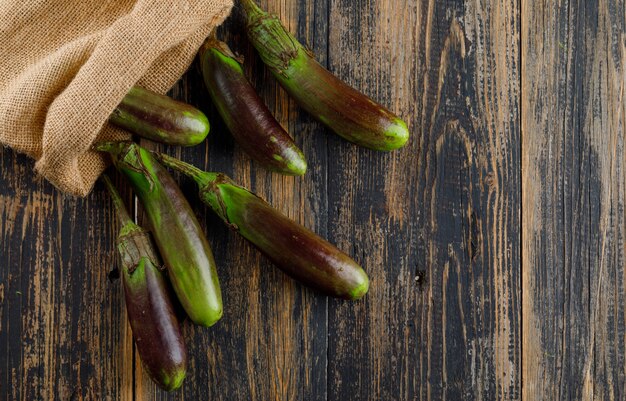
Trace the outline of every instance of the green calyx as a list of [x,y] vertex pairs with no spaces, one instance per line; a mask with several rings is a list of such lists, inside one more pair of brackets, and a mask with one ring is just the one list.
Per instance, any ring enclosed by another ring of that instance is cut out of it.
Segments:
[[[113,202],[120,225],[120,229],[117,240],[117,245],[121,260],[122,268],[123,272],[132,275],[139,267],[143,266],[144,260],[149,260],[153,265],[158,266],[158,257],[153,250],[151,240],[149,234],[142,228],[136,224],[130,217],[117,190],[107,175],[103,175],[102,178]],[[140,271],[139,276],[144,275]],[[139,282],[135,279],[133,282]]]
[[223,62],[240,71],[243,73],[243,70],[240,65],[243,64],[243,58],[236,56],[227,45],[227,44],[217,39],[214,32],[213,32],[202,45],[200,51],[201,58],[204,58],[209,52],[219,58]]
[[242,3],[248,17],[248,34],[264,63],[273,70],[274,74],[285,74],[289,68],[297,68],[297,64],[301,64],[311,58],[310,52],[291,34],[286,30],[279,18],[261,10],[252,0],[244,0]]
[[192,178],[198,185],[200,193],[199,196],[222,220],[234,229],[240,231],[238,216],[245,215],[244,211],[251,202],[263,202],[254,194],[238,185],[230,178],[223,173],[206,172],[199,169],[194,166],[167,155],[155,153],[155,157],[163,164]]
[[140,257],[136,265],[134,265],[132,270],[127,268],[127,265],[121,270],[127,285],[132,289],[138,288],[139,289],[144,288],[146,284],[146,275],[145,271],[147,265],[153,265],[151,260],[146,257]]
[[227,65],[231,68],[242,74],[244,73],[242,68],[240,64],[234,57],[234,55],[229,55],[222,50],[218,48],[211,48],[206,51],[212,52],[210,53],[219,59],[223,63]]
[[152,159],[149,152],[133,142],[105,142],[95,146],[95,150],[107,152],[111,155],[114,165],[119,169],[124,171],[138,188],[145,192],[151,192],[155,191],[155,187],[154,182],[151,178],[151,171],[153,170]]
[[219,173],[217,179],[201,189],[201,197],[220,217],[224,221],[237,231],[241,229],[237,216],[242,215],[250,201],[257,201],[258,197],[245,189],[237,185],[228,177]]
[[[158,179],[155,175],[154,170],[154,159],[150,152],[133,142],[106,142],[95,146],[95,150],[104,151],[110,153],[114,164],[117,169],[123,172],[132,183],[136,192],[145,194],[150,194],[153,198],[157,197],[162,188],[158,183]],[[153,213],[154,224],[159,224],[161,217],[159,213]],[[144,203],[144,207],[149,208],[150,206]]]
[[133,223],[128,223],[121,226],[119,233],[118,238],[122,238],[129,237],[133,236],[134,234],[143,233],[145,232],[142,228],[137,225]]
[[150,235],[140,227],[136,226],[140,230],[129,234],[119,236],[117,242],[117,246],[121,259],[123,271],[133,274],[141,264],[147,260],[151,262],[153,266],[160,266],[159,259],[152,246],[152,241]]
[[118,156],[124,153],[128,152],[129,147],[132,142],[128,141],[123,141],[119,142],[101,142],[94,145],[93,148],[94,150],[104,152],[110,153],[111,155]]
[[254,195],[238,186],[227,176],[221,173],[206,172],[199,169],[194,166],[167,155],[166,154],[154,153],[155,157],[165,165],[190,177],[197,183],[200,191],[199,195],[223,221],[230,225],[234,224],[229,219],[228,211],[232,204],[227,201],[228,197],[223,195],[224,189],[232,189],[239,190],[250,196]]
[[230,225],[231,223],[228,216],[228,211],[229,205],[226,204],[222,195],[222,185],[228,185],[229,178],[222,174],[217,174],[211,181],[207,181],[204,185],[200,183],[200,196],[203,201],[208,204],[215,213],[225,222]]
[[219,173],[206,172],[199,169],[194,166],[167,155],[159,153],[153,155],[165,165],[186,175],[195,181],[200,189],[200,197],[205,200],[214,211],[225,221],[227,221],[226,208],[219,195],[219,184],[233,182],[226,175]]

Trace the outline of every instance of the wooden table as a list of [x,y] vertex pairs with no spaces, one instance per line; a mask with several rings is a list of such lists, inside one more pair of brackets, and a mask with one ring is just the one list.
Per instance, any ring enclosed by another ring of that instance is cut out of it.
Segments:
[[[263,0],[261,5],[278,14],[330,70],[409,120],[413,136],[406,149],[386,154],[355,147],[324,130],[285,96],[251,50],[244,35],[222,33],[246,59],[246,69],[269,106],[302,147],[311,166],[304,180],[264,172],[234,145],[206,95],[196,63],[171,92],[207,112],[214,126],[206,144],[190,149],[166,149],[170,153],[206,169],[226,172],[294,219],[317,231],[361,262],[372,279],[371,291],[361,303],[326,298],[293,282],[218,221],[198,200],[190,180],[180,181],[206,231],[218,262],[225,306],[224,318],[212,329],[183,325],[190,353],[189,373],[181,392],[162,394],[142,373],[125,317],[120,282],[107,277],[118,264],[113,246],[116,225],[110,201],[100,184],[85,200],[65,196],[32,173],[33,162],[5,148],[0,155],[0,397],[18,400],[459,400],[624,400],[626,396],[626,256],[626,190],[625,115],[626,18],[624,0],[567,1],[389,0]],[[236,32],[240,20],[234,17],[225,26]]]

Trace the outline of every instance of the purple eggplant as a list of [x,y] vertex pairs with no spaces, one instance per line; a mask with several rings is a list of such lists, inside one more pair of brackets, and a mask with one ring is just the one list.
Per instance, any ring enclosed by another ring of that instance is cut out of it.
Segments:
[[253,244],[277,266],[287,274],[306,285],[332,296],[354,300],[364,297],[369,287],[369,278],[361,267],[347,255],[325,240],[306,228],[283,215],[259,197],[233,182],[230,178],[220,173],[205,172],[170,156],[161,154],[155,156],[165,165],[194,179],[198,185],[201,199],[229,226]]
[[135,134],[154,141],[172,145],[189,146],[200,144],[208,135],[210,128],[209,122],[204,113],[188,104],[177,101],[167,96],[156,93],[135,85],[128,93],[109,117],[110,122]]
[[171,299],[171,295],[167,282],[160,269],[161,264],[148,233],[131,220],[117,191],[105,174],[103,178],[113,201],[121,228],[117,240],[117,246],[121,259],[121,276],[124,289],[126,309],[136,346],[144,368],[150,378],[164,390],[171,391],[180,387],[185,377],[187,360],[186,349]]
[[226,44],[211,36],[201,48],[200,55],[202,71],[206,86],[216,108],[233,136],[244,151],[261,165],[269,170],[288,175],[303,175],[308,167],[303,154],[286,131],[279,124],[246,78],[242,68],[238,61]]

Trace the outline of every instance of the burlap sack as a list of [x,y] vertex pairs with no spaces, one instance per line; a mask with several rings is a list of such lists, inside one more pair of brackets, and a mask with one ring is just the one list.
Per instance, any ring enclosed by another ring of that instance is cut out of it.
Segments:
[[233,0],[1,0],[0,5],[0,142],[37,160],[35,169],[60,189],[69,193],[81,196],[87,195],[107,163],[103,156],[89,150],[92,144],[98,140],[125,138],[129,135],[106,124],[109,115],[131,87],[136,83],[164,94],[188,67],[203,40],[215,26],[220,24],[230,11]]

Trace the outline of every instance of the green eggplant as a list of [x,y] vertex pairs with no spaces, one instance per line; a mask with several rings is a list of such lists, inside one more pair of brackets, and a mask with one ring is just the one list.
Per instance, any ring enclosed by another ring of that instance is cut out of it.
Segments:
[[303,175],[308,167],[303,154],[286,131],[279,124],[246,78],[243,70],[236,58],[226,44],[217,40],[212,34],[200,50],[200,56],[202,71],[205,83],[213,102],[232,135],[246,153],[267,169],[288,175]]
[[404,146],[409,138],[409,133],[406,123],[387,109],[343,82],[318,63],[311,52],[298,42],[296,38],[286,30],[278,18],[267,13],[260,9],[253,0],[240,0],[246,15],[246,30],[250,40],[262,59],[279,83],[301,107],[330,129],[345,139],[361,146],[377,150],[390,151]]
[[166,391],[171,391],[180,387],[186,374],[187,353],[183,338],[170,296],[167,282],[160,270],[160,260],[152,245],[150,235],[131,220],[117,191],[107,176],[102,176],[113,201],[120,226],[117,246],[121,259],[121,276],[123,284],[127,314],[137,349],[145,371],[154,382]]
[[117,169],[128,179],[142,204],[151,226],[153,236],[167,268],[170,281],[179,300],[191,320],[197,324],[209,327],[221,318],[223,310],[221,295],[213,254],[206,238],[190,206],[174,180],[164,167],[160,165],[148,151],[131,142],[108,142],[96,145],[96,150],[109,152]]
[[110,122],[135,134],[154,141],[172,145],[189,146],[197,145],[204,141],[210,130],[210,124],[204,113],[188,104],[177,101],[167,96],[156,93],[135,85],[128,93],[109,117]]
[[253,244],[278,267],[290,276],[308,286],[332,296],[354,300],[362,298],[369,289],[369,278],[361,267],[347,255],[328,242],[309,230],[286,217],[260,198],[234,182],[224,174],[201,171],[195,167],[170,156],[161,154],[156,156],[163,164],[194,179],[199,186],[199,193],[202,200],[229,226]]

